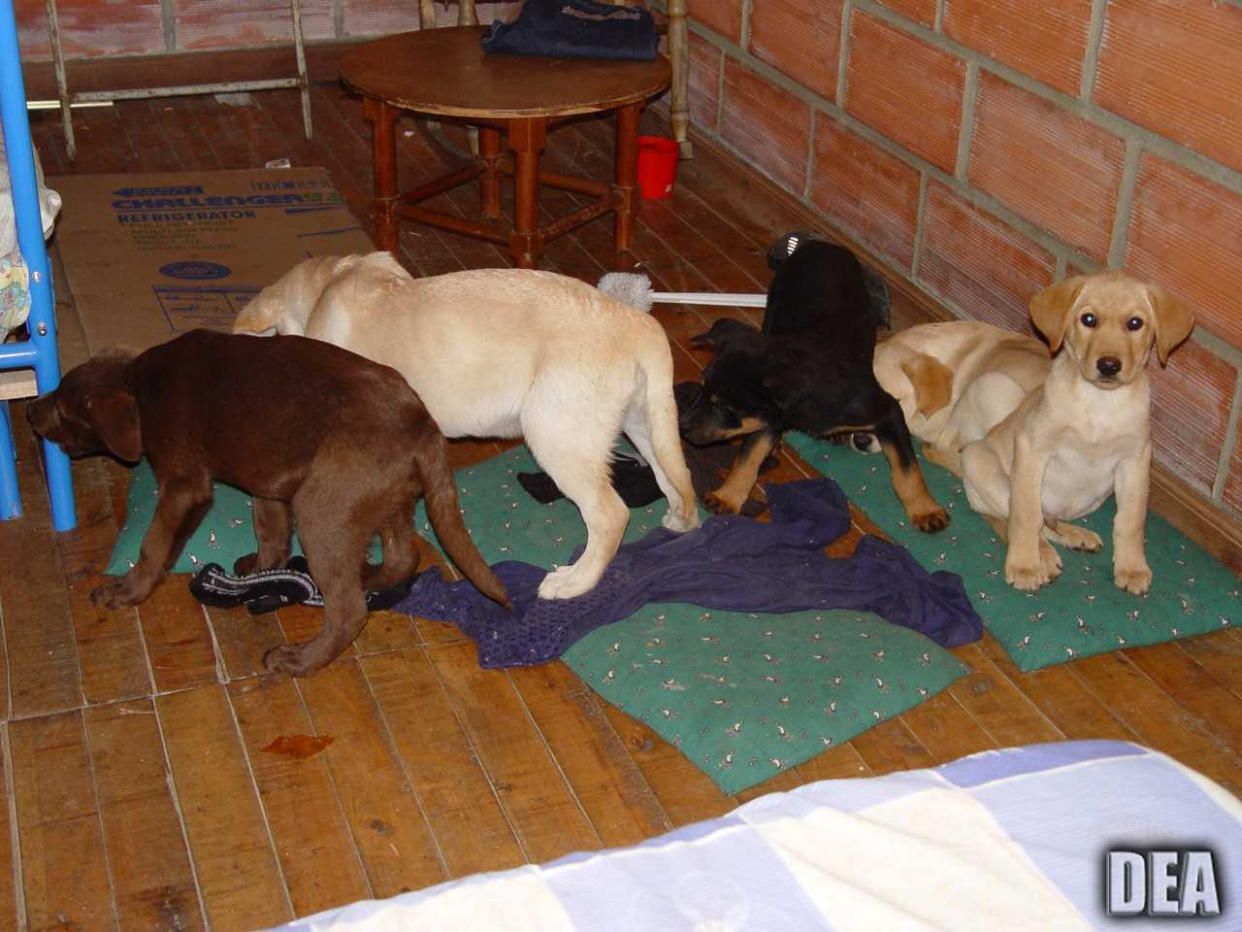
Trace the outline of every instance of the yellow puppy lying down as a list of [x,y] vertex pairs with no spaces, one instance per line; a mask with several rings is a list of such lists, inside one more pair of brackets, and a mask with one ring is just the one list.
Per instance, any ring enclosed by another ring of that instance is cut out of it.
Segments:
[[663,327],[646,313],[618,302],[579,280],[543,271],[486,268],[414,280],[386,251],[363,256],[321,257],[305,260],[257,296],[236,318],[234,332],[297,334],[330,342],[399,371],[416,391],[446,437],[524,437],[535,459],[580,511],[589,534],[585,550],[574,565],[558,568],[543,580],[538,593],[545,598],[570,598],[592,589],[618,549],[630,513],[610,482],[610,462],[615,439],[623,430],[649,464],[669,504],[663,525],[680,533],[700,523],[678,433],[671,350]]
[[925,441],[924,455],[961,475],[971,506],[985,516],[1008,545],[1005,566],[1006,580],[1019,589],[1035,590],[1060,574],[1061,560],[1051,542],[1077,549],[1100,550],[1103,541],[1093,531],[1068,523],[1097,509],[1114,492],[1118,500],[1113,532],[1115,584],[1139,595],[1148,591],[1152,576],[1143,551],[1151,453],[1147,361],[1154,345],[1161,365],[1194,327],[1192,312],[1161,288],[1116,271],[1070,279],[1037,293],[1030,302],[1032,321],[1048,341],[1051,353],[1037,340],[977,322],[933,324],[906,329],[876,348],[875,367],[879,383],[900,402],[913,435]]

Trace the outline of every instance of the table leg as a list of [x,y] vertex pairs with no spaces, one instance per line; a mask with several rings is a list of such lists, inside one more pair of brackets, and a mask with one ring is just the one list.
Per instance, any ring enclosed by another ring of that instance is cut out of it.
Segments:
[[399,235],[396,208],[398,197],[398,178],[396,158],[395,124],[399,111],[382,100],[364,98],[364,114],[372,125],[373,165],[375,202],[374,209],[377,243],[381,249],[396,253],[398,247]]
[[508,123],[508,144],[514,155],[514,231],[509,238],[509,249],[518,268],[535,268],[542,250],[542,243],[538,228],[538,184],[539,160],[546,138],[546,117],[512,119]]
[[688,139],[689,116],[688,103],[688,85],[689,63],[688,34],[686,16],[686,0],[669,0],[667,8],[668,18],[668,45],[672,66],[670,117],[675,141],[679,144],[681,159],[692,159],[692,145]]
[[634,216],[637,203],[637,170],[639,117],[642,105],[637,103],[618,108],[616,114],[615,151],[615,178],[613,187],[616,209],[614,243],[617,253],[628,252],[632,246]]
[[480,195],[482,212],[485,217],[493,219],[498,218],[501,212],[501,184],[500,161],[501,141],[500,132],[497,128],[481,125],[478,129],[479,150],[480,158],[483,164],[484,173],[480,178]]

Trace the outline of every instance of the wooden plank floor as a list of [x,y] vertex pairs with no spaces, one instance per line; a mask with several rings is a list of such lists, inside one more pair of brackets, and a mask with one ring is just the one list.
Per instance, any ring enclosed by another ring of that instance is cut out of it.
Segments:
[[[81,527],[69,534],[53,534],[36,451],[19,404],[14,411],[26,518],[0,525],[0,605],[2,609],[0,842],[0,928],[252,928],[364,897],[383,897],[470,873],[544,860],[576,850],[627,844],[727,810],[767,790],[935,764],[975,751],[1023,742],[1100,737],[1130,739],[1158,748],[1242,792],[1242,632],[1227,630],[1194,641],[1121,652],[1021,675],[991,637],[957,651],[973,674],[924,705],[738,797],[727,797],[670,745],[598,697],[562,664],[505,672],[479,670],[474,649],[452,626],[379,613],[348,654],[315,678],[299,681],[261,676],[258,661],[267,646],[306,637],[319,624],[316,612],[302,608],[254,619],[239,611],[206,610],[189,598],[183,576],[169,581],[139,610],[104,611],[87,600],[119,527],[127,470],[102,458],[74,464]],[[135,102],[75,114],[81,155],[68,165],[53,116],[35,115],[34,130],[48,173],[254,168],[275,157],[328,168],[355,213],[368,225],[369,136],[359,103],[331,84],[313,90],[315,140],[303,140],[296,96],[282,91],[256,95],[251,106],[220,106],[211,97]],[[675,200],[642,205],[634,252],[662,290],[761,290],[768,278],[763,254],[772,237],[807,221],[722,160],[703,151],[683,171]],[[402,258],[417,275],[506,264],[496,247],[425,229],[402,233]],[[589,120],[560,130],[549,140],[548,161],[557,169],[607,177],[612,161],[608,126]],[[611,261],[610,225],[600,220],[548,246],[545,267],[594,281]],[[704,359],[686,341],[721,313],[753,317],[753,311],[661,308],[657,312],[674,342],[679,377],[695,377]],[[443,167],[442,152],[412,123],[399,138],[404,182],[430,178]],[[83,358],[84,342],[69,295],[61,294],[63,349],[70,362]],[[308,758],[275,753],[274,738],[319,735]],[[494,443],[455,443],[456,463],[477,461],[498,451]],[[467,214],[478,202],[471,188],[440,197],[440,208]],[[557,214],[575,206],[575,196],[547,190],[541,210]],[[785,458],[777,478],[803,476],[801,464]],[[844,553],[868,524],[863,515],[837,550]],[[915,312],[898,301],[894,318],[908,321]]]

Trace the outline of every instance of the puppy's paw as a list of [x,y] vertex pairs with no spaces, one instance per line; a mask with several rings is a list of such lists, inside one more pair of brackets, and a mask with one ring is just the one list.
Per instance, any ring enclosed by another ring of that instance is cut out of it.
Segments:
[[1056,529],[1056,537],[1059,542],[1070,549],[1087,552],[1099,552],[1103,546],[1103,541],[1097,533],[1089,529],[1074,525],[1066,524],[1060,524]]
[[1041,565],[1010,564],[1007,560],[1005,570],[1006,581],[1015,588],[1024,591],[1034,591],[1051,581],[1051,577]]
[[1053,548],[1041,539],[1035,562],[1022,557],[1015,557],[1011,550],[1005,561],[1005,578],[1014,588],[1024,591],[1034,591],[1048,583],[1060,573],[1061,566],[1059,556]]
[[1047,541],[1041,538],[1039,542],[1039,554],[1041,566],[1051,580],[1059,576],[1062,570],[1062,561],[1058,551]]
[[131,584],[127,575],[112,580],[97,587],[90,593],[90,599],[93,604],[109,609],[117,609],[137,605],[145,599],[149,591],[142,591],[137,587]]
[[930,509],[920,511],[909,515],[911,522],[916,529],[925,533],[936,533],[945,529],[950,524],[950,516],[945,508],[937,506]]
[[319,668],[307,663],[304,650],[299,646],[283,645],[268,650],[263,657],[263,666],[269,671],[275,673],[283,673],[295,676],[303,676]]
[[548,600],[573,598],[590,590],[598,581],[598,576],[580,571],[577,564],[560,567],[548,573],[538,588],[538,597]]
[[1138,565],[1126,566],[1119,565],[1115,567],[1114,581],[1117,587],[1129,592],[1139,595],[1144,595],[1149,591],[1153,578],[1152,572],[1147,564],[1144,562]]
[[704,496],[704,505],[715,514],[739,514],[746,500],[746,496],[737,497],[722,487]]
[[684,533],[699,527],[700,521],[697,509],[691,506],[686,511],[684,515],[675,513],[672,509],[668,510],[663,517],[661,522],[664,527],[676,533]]

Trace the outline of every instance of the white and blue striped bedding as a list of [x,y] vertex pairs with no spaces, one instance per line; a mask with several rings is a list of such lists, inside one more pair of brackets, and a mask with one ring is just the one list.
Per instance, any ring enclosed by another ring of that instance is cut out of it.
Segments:
[[723,818],[697,823],[629,848],[571,855],[550,863],[466,878],[383,901],[362,902],[297,921],[289,929],[771,929],[775,930],[1028,929],[1170,929],[1168,919],[1108,919],[1103,911],[1106,851],[1111,847],[1206,848],[1213,851],[1223,910],[1220,918],[1188,920],[1187,929],[1242,929],[1242,804],[1220,786],[1164,755],[1125,741],[1081,741],[1028,746],[973,755],[943,766],[874,778],[825,781],[759,798]]

